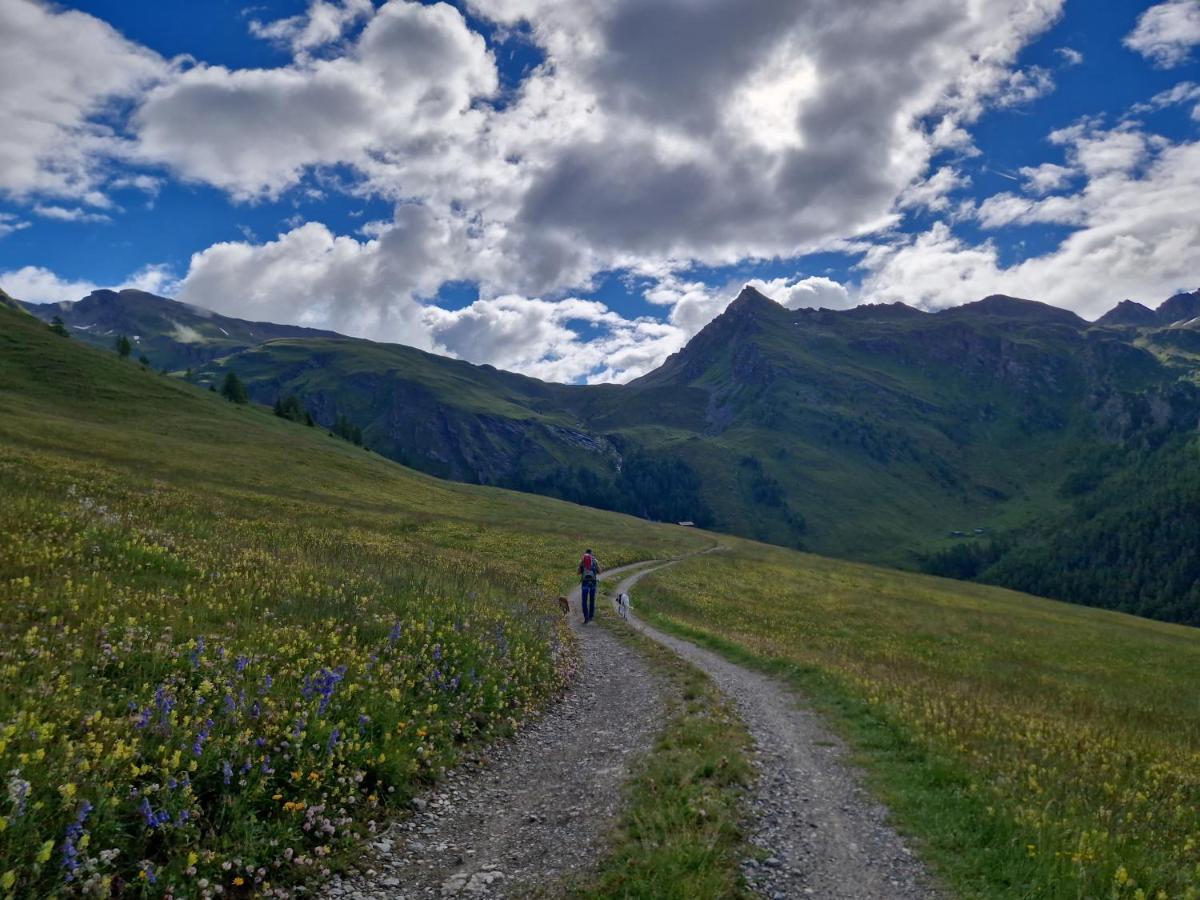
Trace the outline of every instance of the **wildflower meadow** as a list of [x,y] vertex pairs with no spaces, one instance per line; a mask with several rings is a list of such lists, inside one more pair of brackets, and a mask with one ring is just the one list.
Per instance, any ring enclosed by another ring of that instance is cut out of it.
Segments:
[[553,598],[571,578],[580,542],[594,539],[612,564],[683,548],[702,539],[535,497],[444,483],[409,472],[342,441],[114,361],[86,348],[44,343],[14,327],[0,334],[0,440],[0,896],[286,896],[295,885],[318,882],[468,748],[509,732],[553,697],[573,674],[576,652]]

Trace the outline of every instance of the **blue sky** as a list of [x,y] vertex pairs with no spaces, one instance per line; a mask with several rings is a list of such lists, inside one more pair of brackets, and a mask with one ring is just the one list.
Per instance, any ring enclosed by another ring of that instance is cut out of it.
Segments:
[[349,0],[196,3],[95,0],[54,6],[16,0],[0,13],[0,30],[14,37],[1,52],[0,78],[0,107],[18,126],[0,145],[0,287],[31,301],[74,299],[94,286],[137,285],[233,315],[310,324],[414,345],[558,380],[622,380],[657,365],[752,281],[787,305],[844,306],[897,298],[932,310],[1000,291],[1043,299],[1093,317],[1126,296],[1154,305],[1174,290],[1200,287],[1200,63],[1200,0],[1090,4],[1074,0],[998,1],[981,13],[962,0],[899,0],[886,15],[819,0],[617,0],[599,7],[534,0],[473,0],[455,5]]

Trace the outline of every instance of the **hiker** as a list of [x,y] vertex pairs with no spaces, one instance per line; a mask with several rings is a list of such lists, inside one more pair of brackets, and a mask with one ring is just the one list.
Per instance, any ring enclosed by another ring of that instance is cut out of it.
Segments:
[[578,566],[578,573],[581,578],[581,606],[585,624],[591,621],[594,617],[597,580],[600,573],[600,567],[598,561],[589,547],[585,552]]

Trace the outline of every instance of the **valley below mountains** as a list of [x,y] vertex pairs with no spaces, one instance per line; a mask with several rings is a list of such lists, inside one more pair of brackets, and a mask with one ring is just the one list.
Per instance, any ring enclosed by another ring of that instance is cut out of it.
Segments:
[[1095,323],[1044,303],[999,296],[931,314],[900,304],[862,306],[844,311],[788,309],[747,287],[729,307],[653,373],[623,385],[558,385],[420,351],[311,329],[238,320],[139,291],[97,291],[75,303],[25,307],[47,322],[58,316],[74,339],[110,349],[118,335],[128,335],[149,366],[204,385],[236,372],[253,400],[270,405],[293,396],[323,429],[349,421],[370,451],[441,477],[543,494],[652,519],[696,525],[819,553],[998,584],[1061,599],[1200,625],[1200,450],[1200,291],[1176,295],[1154,310],[1125,300]]

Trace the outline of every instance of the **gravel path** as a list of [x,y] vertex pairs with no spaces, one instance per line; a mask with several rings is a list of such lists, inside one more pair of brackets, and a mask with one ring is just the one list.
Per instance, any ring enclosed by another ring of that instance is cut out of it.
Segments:
[[[321,889],[321,896],[359,900],[409,900],[432,897],[516,897],[588,870],[602,854],[601,841],[615,820],[631,763],[650,747],[666,712],[665,683],[650,671],[643,657],[597,624],[580,625],[578,587],[572,594],[571,619],[581,645],[582,669],[562,700],[512,740],[488,749],[486,755],[450,773],[436,791],[414,802],[415,814],[373,841],[363,875],[334,881]],[[626,569],[612,569],[604,577],[613,577]]]
[[[887,810],[860,788],[859,775],[847,762],[847,748],[811,711],[799,706],[795,694],[776,680],[741,667],[712,652],[638,622],[631,614],[632,625],[707,672],[737,707],[755,742],[759,777],[752,802],[753,842],[770,854],[763,864],[748,860],[744,867],[749,882],[760,895],[773,898],[818,897],[827,900],[904,900],[943,896],[917,859],[887,822]],[[629,592],[637,580],[660,566],[633,573],[618,585],[617,592]]]

